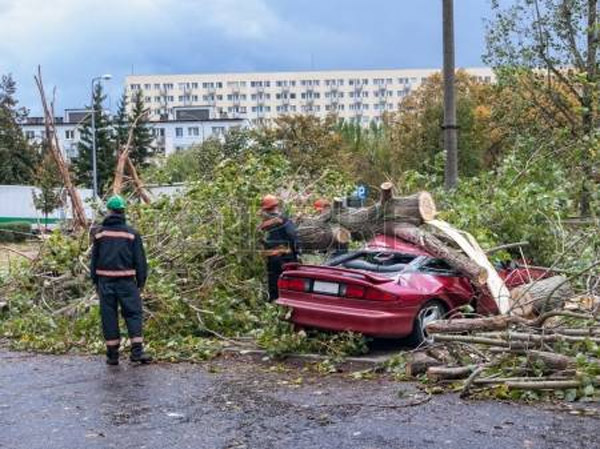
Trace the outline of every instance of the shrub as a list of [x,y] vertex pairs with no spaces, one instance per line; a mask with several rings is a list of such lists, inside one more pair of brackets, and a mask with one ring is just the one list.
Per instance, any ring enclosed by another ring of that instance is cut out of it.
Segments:
[[31,224],[27,222],[22,222],[16,221],[12,222],[0,223],[0,242],[21,242],[25,241],[32,232]]

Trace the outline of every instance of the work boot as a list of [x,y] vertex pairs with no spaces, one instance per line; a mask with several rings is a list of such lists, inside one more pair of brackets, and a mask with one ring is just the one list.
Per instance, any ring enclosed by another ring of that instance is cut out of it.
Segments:
[[152,362],[153,358],[151,356],[144,352],[142,343],[132,343],[131,348],[131,353],[130,360],[133,362],[138,362],[142,364],[146,364]]
[[119,346],[114,345],[116,346],[107,346],[106,357],[106,362],[108,365],[115,366],[119,364]]

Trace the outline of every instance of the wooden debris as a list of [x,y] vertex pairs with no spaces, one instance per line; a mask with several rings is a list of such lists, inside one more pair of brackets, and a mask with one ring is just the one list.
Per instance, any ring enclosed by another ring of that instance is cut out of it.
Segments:
[[468,366],[449,367],[445,366],[435,366],[428,368],[427,372],[427,376],[429,379],[434,381],[447,380],[463,379],[468,377],[477,367],[470,365]]
[[562,308],[566,300],[575,296],[574,292],[564,276],[554,276],[549,278],[539,280],[516,288],[511,291],[512,307],[513,313],[523,317],[532,318],[540,315],[544,312]]
[[409,377],[416,377],[427,372],[428,368],[442,365],[442,362],[430,356],[423,352],[417,352],[410,354],[406,364],[406,375]]
[[38,66],[38,73],[34,77],[40,96],[44,118],[44,122],[47,139],[48,148],[53,159],[58,167],[62,182],[71,200],[73,219],[73,225],[74,229],[81,229],[87,227],[87,220],[83,203],[79,194],[72,181],[69,171],[67,163],[60,148],[59,141],[57,136],[54,118],[54,108],[53,103],[48,103],[43,83],[42,75],[40,66]]

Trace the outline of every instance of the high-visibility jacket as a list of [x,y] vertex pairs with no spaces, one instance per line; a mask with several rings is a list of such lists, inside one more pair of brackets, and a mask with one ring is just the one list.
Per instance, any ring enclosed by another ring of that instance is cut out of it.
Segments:
[[93,244],[90,267],[90,274],[93,281],[97,285],[99,277],[116,278],[135,277],[139,288],[144,287],[147,277],[147,263],[142,240],[138,232],[126,224],[125,215],[117,213],[112,213],[105,218],[100,227],[96,228],[92,234]]

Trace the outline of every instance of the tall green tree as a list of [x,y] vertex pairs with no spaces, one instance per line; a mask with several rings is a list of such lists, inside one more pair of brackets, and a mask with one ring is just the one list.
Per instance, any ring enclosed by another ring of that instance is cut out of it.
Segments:
[[20,124],[26,117],[28,113],[26,109],[18,106],[18,102],[15,97],[16,91],[16,83],[10,75],[3,75],[0,80],[0,184],[32,184],[34,177],[34,168],[39,160],[39,153],[36,147],[28,142],[23,133]]
[[44,223],[46,230],[48,223],[48,215],[58,208],[62,203],[61,199],[60,188],[61,185],[59,172],[55,162],[50,153],[46,151],[41,162],[37,165],[35,173],[35,186],[39,188],[39,192],[33,192],[34,207],[44,215]]
[[137,90],[132,98],[131,115],[130,113],[129,123],[130,127],[137,120],[133,133],[132,145],[130,151],[130,157],[136,167],[144,168],[148,166],[149,159],[154,155],[155,150],[152,144],[154,140],[153,131],[148,122],[147,108],[144,102],[143,90]]
[[113,122],[116,148],[118,152],[122,145],[124,145],[127,141],[130,124],[129,115],[127,111],[128,102],[128,98],[126,92],[123,92],[117,106],[117,111],[114,117]]
[[583,181],[580,199],[580,212],[587,215],[590,205],[590,184],[595,162],[594,147],[598,145],[596,135],[599,123],[600,97],[599,93],[600,73],[598,65],[600,46],[599,0],[519,0],[501,5],[499,0],[492,0],[493,15],[488,27],[486,63],[501,70],[501,82],[512,84],[522,96],[533,102],[544,112],[540,117],[547,121],[548,130],[561,128],[567,130],[582,143],[577,158],[579,162],[575,168],[579,170]]
[[80,128],[81,139],[78,145],[78,155],[75,159],[73,165],[77,181],[80,185],[91,188],[92,184],[92,139],[91,114],[94,113],[95,129],[96,152],[98,184],[99,194],[104,193],[112,180],[116,164],[116,155],[115,138],[111,121],[108,115],[103,112],[103,103],[106,97],[103,91],[102,85],[99,83],[95,85],[93,100],[92,111],[89,115],[83,122]]

